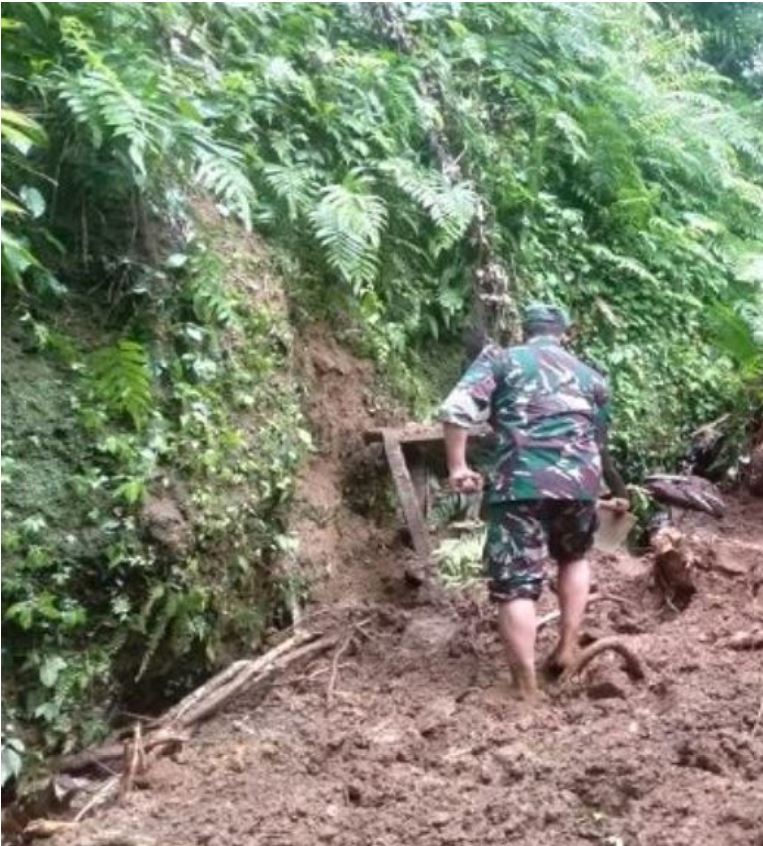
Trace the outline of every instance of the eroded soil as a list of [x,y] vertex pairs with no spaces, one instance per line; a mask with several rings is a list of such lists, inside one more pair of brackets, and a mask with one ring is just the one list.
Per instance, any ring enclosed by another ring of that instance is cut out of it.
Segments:
[[[689,520],[682,527],[716,549],[693,574],[699,591],[681,614],[669,607],[655,586],[648,559],[597,557],[597,590],[619,598],[592,603],[586,629],[589,638],[619,633],[644,661],[647,680],[634,684],[611,653],[599,656],[569,689],[550,688],[543,702],[531,709],[507,696],[504,663],[495,636],[493,612],[478,589],[435,605],[360,605],[305,622],[351,639],[339,659],[334,688],[328,690],[334,655],[327,655],[277,680],[265,697],[243,697],[203,729],[177,756],[154,763],[145,786],[56,843],[86,843],[103,832],[138,834],[151,844],[237,844],[371,846],[498,843],[681,846],[763,844],[763,678],[761,650],[734,650],[725,645],[729,635],[760,629],[763,574],[763,502],[735,500],[723,521]],[[541,653],[553,644],[553,623],[540,634]],[[554,608],[553,596],[545,596],[541,612]]]
[[[597,591],[610,597],[591,604],[586,625],[587,640],[618,634],[645,663],[646,680],[631,682],[613,653],[601,654],[568,688],[551,687],[533,709],[512,698],[491,608],[480,585],[427,603],[403,583],[406,548],[397,533],[394,511],[379,486],[379,457],[361,448],[362,429],[397,422],[372,389],[371,370],[335,343],[326,330],[312,329],[303,337],[301,371],[309,390],[308,410],[319,448],[300,481],[292,529],[301,539],[298,569],[310,578],[314,601],[301,626],[338,635],[338,648],[277,678],[266,693],[245,694],[207,724],[175,756],[157,760],[123,803],[99,812],[53,842],[58,846],[277,846],[466,846],[489,843],[553,846],[763,846],[763,650],[729,648],[729,637],[763,630],[763,500],[730,499],[728,515],[721,520],[685,516],[679,524],[698,553],[692,576],[697,591],[683,612],[670,605],[657,587],[649,557],[596,556]],[[539,634],[540,658],[554,646],[554,622]],[[556,606],[548,590],[539,609],[543,615]]]

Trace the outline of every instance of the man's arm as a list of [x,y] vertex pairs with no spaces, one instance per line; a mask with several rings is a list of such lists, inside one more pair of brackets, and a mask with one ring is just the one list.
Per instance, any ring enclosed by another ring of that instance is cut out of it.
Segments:
[[467,466],[466,449],[469,428],[488,419],[490,412],[492,396],[496,386],[495,364],[501,351],[498,347],[492,346],[484,349],[468,369],[441,407],[439,417],[443,425],[450,484],[453,489],[466,493],[478,491],[482,486],[482,477]]
[[447,464],[449,472],[449,484],[454,490],[465,493],[471,493],[482,489],[483,483],[481,475],[469,467],[466,460],[466,446],[468,438],[468,429],[452,423],[444,422],[443,427]]

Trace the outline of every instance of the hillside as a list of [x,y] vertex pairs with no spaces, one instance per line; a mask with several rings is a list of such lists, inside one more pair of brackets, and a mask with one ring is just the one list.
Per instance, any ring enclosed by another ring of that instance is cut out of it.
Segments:
[[[3,779],[4,802],[38,787],[59,761],[155,718],[235,661],[265,653],[291,633],[323,630],[348,646],[278,679],[256,714],[257,731],[294,733],[289,755],[252,759],[252,785],[263,794],[264,815],[247,826],[286,827],[282,777],[299,757],[334,780],[326,798],[342,833],[347,809],[380,808],[394,794],[409,811],[431,777],[433,842],[478,838],[441,816],[457,795],[487,806],[512,778],[493,772],[493,748],[526,741],[534,748],[532,812],[551,807],[547,836],[647,843],[668,835],[681,801],[656,787],[657,760],[664,756],[689,791],[718,790],[739,844],[760,820],[735,790],[758,776],[756,714],[755,652],[725,652],[723,637],[753,627],[758,600],[758,507],[748,492],[763,489],[763,138],[761,118],[762,4],[201,4],[15,3],[3,10],[2,79]],[[627,482],[638,523],[630,547],[639,554],[654,505],[643,484],[649,473],[700,472],[723,487],[730,515],[696,545],[740,561],[737,573],[720,571],[702,551],[696,598],[680,616],[652,584],[648,557],[600,562],[601,585],[628,600],[625,606],[592,605],[592,637],[617,631],[633,605],[633,640],[649,671],[646,683],[613,682],[624,697],[589,702],[597,671],[528,716],[528,742],[498,719],[487,679],[496,665],[491,616],[475,581],[475,555],[440,565],[451,598],[425,601],[404,579],[413,555],[382,452],[363,443],[366,429],[429,420],[472,354],[489,341],[516,342],[521,307],[538,298],[564,306],[573,316],[572,350],[607,376],[614,396],[609,448]],[[163,759],[150,769],[157,784],[80,828],[85,833],[175,804],[144,836],[164,842],[191,802],[221,829],[215,786],[202,796],[202,750],[217,736],[221,774],[250,768],[228,753],[246,700],[240,700],[184,748],[187,766]],[[589,795],[572,787],[572,764],[593,716],[608,726],[637,725],[610,763],[594,762]],[[448,714],[433,747],[417,725],[430,685]],[[672,705],[708,720],[715,752],[695,751]],[[394,706],[390,753],[363,734],[382,720],[387,696]],[[451,632],[425,661],[414,667],[415,638]],[[646,744],[644,769],[625,773],[628,738]],[[395,842],[413,822],[404,813],[370,839]],[[697,670],[682,670],[686,650],[666,646],[673,634],[696,651]],[[700,834],[720,822],[720,798],[699,817]],[[314,805],[316,772],[299,772],[300,788]],[[306,838],[313,822],[296,813],[291,830]],[[556,743],[563,754],[558,776],[548,771]],[[336,701],[325,707],[327,677],[336,678]],[[629,797],[629,777],[655,786]],[[730,703],[712,726],[712,700]],[[366,795],[356,783],[362,776],[380,784]],[[542,841],[540,816],[526,828]],[[508,833],[499,813],[490,834]],[[321,759],[305,751],[320,736]],[[350,740],[331,741],[344,723]]]

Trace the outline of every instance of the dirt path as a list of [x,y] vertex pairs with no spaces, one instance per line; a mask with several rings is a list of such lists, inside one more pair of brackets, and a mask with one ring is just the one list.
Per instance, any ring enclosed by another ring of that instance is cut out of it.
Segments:
[[[599,602],[591,607],[587,629],[592,637],[620,632],[645,661],[647,681],[633,684],[613,656],[600,656],[570,690],[554,692],[532,711],[507,698],[500,682],[503,664],[496,641],[491,608],[478,596],[455,595],[450,603],[439,607],[359,606],[324,619],[324,626],[353,636],[341,658],[329,708],[326,695],[333,662],[330,654],[278,681],[264,699],[243,697],[205,727],[178,756],[155,763],[146,786],[57,844],[89,844],[105,832],[128,833],[147,846],[311,845],[372,846],[498,843],[699,846],[763,845],[763,721],[756,723],[763,694],[762,651],[735,651],[723,645],[727,636],[761,627],[763,568],[763,501],[736,501],[721,524],[703,523],[697,530],[721,552],[697,574],[698,593],[682,614],[665,607],[643,560],[622,556],[597,560],[598,589],[622,597],[626,603]],[[553,626],[541,636],[541,651],[551,647]],[[544,610],[554,606],[546,596]]]

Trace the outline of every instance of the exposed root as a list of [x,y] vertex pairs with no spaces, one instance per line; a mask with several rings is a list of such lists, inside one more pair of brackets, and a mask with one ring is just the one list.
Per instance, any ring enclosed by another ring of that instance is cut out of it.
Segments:
[[330,675],[326,690],[326,707],[329,711],[333,703],[333,699],[334,691],[338,674],[339,662],[341,658],[345,653],[353,642],[352,634],[349,634],[335,652],[333,657]]
[[596,641],[581,651],[571,664],[562,673],[561,679],[562,683],[568,683],[589,664],[591,660],[602,652],[611,650],[620,654],[625,660],[625,670],[633,681],[643,680],[646,674],[641,660],[620,637],[607,637]]

